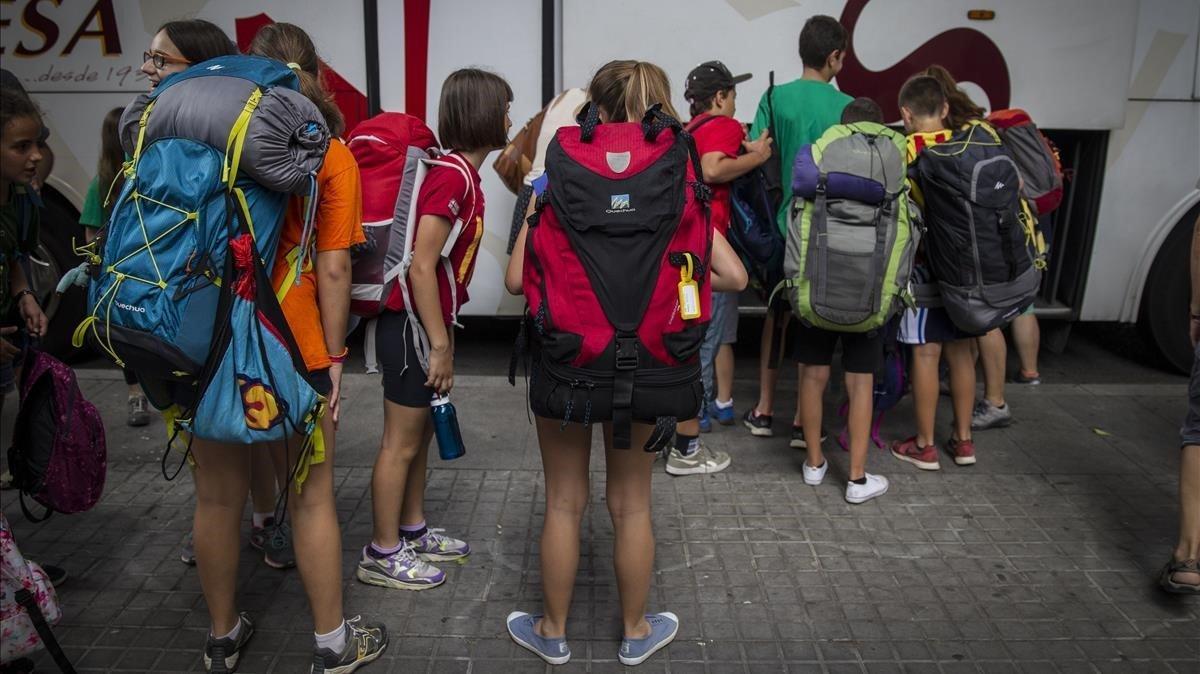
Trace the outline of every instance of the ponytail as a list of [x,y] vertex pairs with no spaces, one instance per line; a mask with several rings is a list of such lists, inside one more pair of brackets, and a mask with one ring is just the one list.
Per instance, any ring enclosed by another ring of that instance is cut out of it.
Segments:
[[958,85],[955,79],[947,69],[940,65],[933,65],[925,70],[922,74],[938,81],[941,86],[949,108],[946,124],[949,129],[956,130],[966,125],[970,121],[984,118],[985,109],[977,105]]
[[297,74],[300,82],[300,92],[313,102],[321,113],[332,136],[341,136],[345,130],[345,121],[331,94],[325,87],[320,75],[319,62],[315,46],[306,32],[298,26],[288,23],[273,23],[261,28],[250,45],[248,53],[284,62]]

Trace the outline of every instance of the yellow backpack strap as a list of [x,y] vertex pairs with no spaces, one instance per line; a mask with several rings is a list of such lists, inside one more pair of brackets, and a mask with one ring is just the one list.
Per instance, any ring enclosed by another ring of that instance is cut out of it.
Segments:
[[231,191],[235,182],[251,116],[262,99],[263,93],[261,89],[256,87],[249,97],[231,129],[225,153],[223,179]]
[[143,148],[148,119],[157,99],[152,99],[147,104],[139,120],[139,128],[133,156],[130,166],[131,168],[135,167],[140,158],[141,153]]
[[301,268],[301,255],[302,249],[299,245],[289,251],[285,259],[288,271],[280,286],[276,290],[277,300],[281,305],[291,288],[299,283],[301,273],[312,271],[312,255],[304,256],[303,268]]

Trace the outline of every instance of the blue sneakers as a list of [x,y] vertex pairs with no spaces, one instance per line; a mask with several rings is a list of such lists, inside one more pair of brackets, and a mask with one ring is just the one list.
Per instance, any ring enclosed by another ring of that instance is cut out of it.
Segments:
[[701,410],[700,414],[698,418],[699,424],[699,429],[701,433],[710,433],[712,430],[712,421],[707,408]]
[[713,403],[709,409],[708,413],[722,426],[733,426],[736,422],[736,415],[732,404],[726,408],[722,408]]
[[570,659],[571,653],[564,637],[554,638],[541,637],[535,630],[535,625],[540,616],[536,616],[523,612],[516,611],[509,614],[506,621],[509,634],[516,643],[534,653],[549,664],[554,665],[566,664]]
[[673,641],[678,631],[679,625],[678,617],[669,611],[657,614],[647,615],[646,619],[651,628],[651,634],[641,639],[634,639],[624,638],[621,644],[618,659],[623,665],[631,666],[640,664]]

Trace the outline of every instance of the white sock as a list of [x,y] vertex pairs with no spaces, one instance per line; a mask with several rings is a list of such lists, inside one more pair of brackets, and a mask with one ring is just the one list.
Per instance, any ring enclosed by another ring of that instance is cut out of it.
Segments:
[[325,634],[314,633],[315,640],[317,648],[323,648],[328,649],[335,653],[342,653],[346,647],[347,641],[345,620],[334,630]]
[[733,407],[733,401],[734,400],[730,399],[726,401],[714,400],[715,406],[720,409],[728,409]]
[[215,639],[230,639],[236,641],[241,632],[242,624],[241,618],[239,617],[235,624],[235,626],[228,634],[221,636],[214,636]]
[[253,526],[257,528],[262,528],[266,526],[268,520],[273,518],[273,512],[259,513],[261,512],[254,512],[252,516]]

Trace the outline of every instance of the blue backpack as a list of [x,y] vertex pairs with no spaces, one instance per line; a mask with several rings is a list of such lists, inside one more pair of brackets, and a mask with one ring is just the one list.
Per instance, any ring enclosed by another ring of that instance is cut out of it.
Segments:
[[[296,134],[321,143],[308,149],[323,156],[329,135],[315,106],[298,94],[298,77],[281,63],[256,57],[232,56],[209,60],[167,78],[152,92],[131,105],[125,116],[136,118],[132,156],[125,166],[125,182],[100,240],[103,248],[92,256],[93,276],[88,290],[89,314],[75,333],[77,347],[87,335],[120,366],[134,370],[150,402],[164,413],[175,434],[237,444],[284,440],[298,433],[320,445],[317,423],[326,403],[307,382],[306,370],[269,278],[289,195],[264,186],[249,177],[258,169],[244,158],[261,155],[262,138],[247,139],[267,127],[254,115],[278,116],[267,103],[279,107],[281,100],[304,121],[299,129],[286,128],[279,135]],[[212,120],[233,119],[216,141]],[[306,179],[315,187],[315,166]],[[311,206],[306,235],[311,234]],[[154,119],[156,106],[164,119]]]

